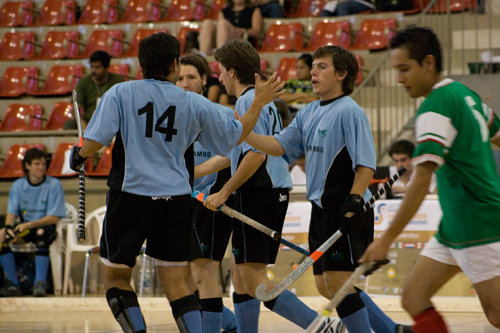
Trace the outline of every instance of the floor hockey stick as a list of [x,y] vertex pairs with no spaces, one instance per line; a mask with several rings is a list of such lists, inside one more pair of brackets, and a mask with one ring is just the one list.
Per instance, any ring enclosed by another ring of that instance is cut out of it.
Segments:
[[[79,202],[78,225],[78,242],[83,243],[85,240],[85,177],[85,162],[81,167],[79,171]],[[75,89],[73,91],[73,104],[75,115],[75,119],[77,124],[79,140],[79,147],[81,148],[83,144],[83,139],[82,132],[80,115],[77,100],[77,93]]]
[[368,275],[379,268],[381,266],[389,263],[389,259],[384,259],[384,260],[373,262],[367,262],[357,267],[353,273],[337,292],[331,300],[310,325],[306,328],[305,332],[309,333],[312,332],[317,332],[321,327],[325,321],[330,315],[334,308],[339,305],[344,298],[351,290],[354,284],[358,279],[362,275]]
[[[309,255],[308,251],[282,238],[279,232],[275,231],[252,219],[248,217],[225,205],[223,205],[218,209],[230,217],[235,218],[245,223],[262,232],[277,241],[304,255]],[[203,203],[206,198],[205,194],[197,190],[194,190],[191,195],[194,198]]]
[[[293,271],[283,280],[280,282],[268,292],[266,292],[267,287],[265,284],[261,284],[257,287],[255,292],[258,299],[265,302],[273,299],[277,297],[294,282],[311,266],[339,239],[342,234],[341,228],[329,238],[315,251],[306,259]],[[383,187],[379,189],[375,195],[371,199],[367,201],[363,207],[365,211],[369,209],[373,203],[383,195],[392,185],[397,179],[407,171],[404,167],[401,167],[389,180]]]

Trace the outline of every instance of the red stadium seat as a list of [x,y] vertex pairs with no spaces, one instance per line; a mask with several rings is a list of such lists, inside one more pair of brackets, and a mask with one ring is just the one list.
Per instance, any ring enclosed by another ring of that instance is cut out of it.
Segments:
[[121,23],[136,23],[155,22],[160,21],[161,17],[161,0],[129,0],[126,6],[123,14],[119,21]]
[[[45,40],[43,43],[40,52],[32,59],[41,60],[48,60],[69,58],[73,58],[79,55],[79,46],[75,41],[79,41],[79,35],[78,31],[54,31],[56,30],[47,32]],[[72,43],[68,40],[74,41]]]
[[285,57],[280,59],[280,61],[276,70],[282,81],[287,81],[285,80],[297,78],[297,74],[296,69],[297,58],[293,58]]
[[2,38],[0,45],[0,61],[6,61],[26,59],[30,59],[34,57],[35,53],[35,37],[33,32],[5,32]]
[[187,36],[190,31],[195,31],[199,32],[200,30],[200,28],[193,28],[186,26],[180,29],[177,35],[177,39],[179,40],[180,44],[181,55],[182,55],[186,54],[185,49]]
[[350,49],[377,50],[384,49],[388,47],[390,41],[395,34],[396,30],[396,20],[391,18],[392,19],[367,19],[363,20],[352,45],[351,45]]
[[54,105],[46,124],[45,125],[44,130],[64,130],[64,124],[67,120],[74,119],[73,103],[67,102],[56,102]]
[[129,69],[127,64],[110,64],[109,69],[108,71],[111,73],[118,74],[124,77],[124,80],[128,80],[129,78]]
[[206,19],[216,20],[220,11],[224,8],[225,4],[225,0],[213,0],[211,5],[209,11],[206,16]]
[[320,47],[328,45],[333,45],[340,46],[344,48],[348,48],[351,44],[350,28],[350,24],[348,21],[326,22],[322,21],[317,23],[310,39],[308,45],[305,49],[305,51],[313,52]]
[[260,52],[281,52],[302,51],[303,49],[302,24],[298,22],[297,23],[281,24],[273,23],[269,28],[267,32],[266,36],[260,49]]
[[46,0],[35,22],[35,25],[42,26],[70,25],[75,24],[76,17],[75,14],[75,0],[68,0],[64,1],[58,0]]
[[123,30],[119,29],[115,29],[113,30],[94,30],[91,34],[88,41],[85,43],[77,43],[76,41],[68,40],[68,42],[77,44],[81,44],[85,45],[85,48],[81,55],[71,57],[77,59],[88,59],[92,53],[98,50],[102,50],[107,52],[113,57],[120,57],[123,53],[123,43],[121,42],[123,39]]
[[134,34],[134,36],[129,44],[130,44],[127,50],[122,56],[123,57],[137,57],[138,55],[139,44],[142,39],[151,35],[155,33],[162,32],[167,32],[167,29],[137,29]]
[[69,154],[72,147],[75,146],[75,143],[60,143],[56,149],[55,153],[52,155],[52,159],[50,165],[47,170],[46,174],[50,176],[57,177],[70,177],[79,175],[69,168]]
[[53,64],[41,90],[39,91],[29,93],[29,95],[38,96],[50,96],[63,95],[70,94],[75,87],[77,82],[79,78],[83,76],[83,65],[54,65]]
[[193,1],[189,0],[172,0],[164,17],[161,21],[202,21],[205,17],[204,1],[202,0]]
[[118,13],[117,0],[87,0],[82,12],[77,24],[112,24],[118,22]]
[[33,24],[34,14],[34,5],[33,1],[5,1],[0,9],[0,27],[10,27],[25,26],[29,26]]
[[135,79],[138,80],[142,80],[144,78],[142,73],[142,69],[140,67],[136,75]]
[[287,17],[311,17],[320,16],[322,10],[325,5],[326,1],[324,0],[300,0],[294,13],[285,13]]
[[211,72],[211,76],[216,78],[218,79],[220,75],[219,64],[220,63],[216,61],[212,61],[210,62],[209,63],[209,67]]
[[0,131],[16,132],[23,131],[36,131],[41,130],[42,126],[42,116],[43,110],[42,105],[20,104],[15,103],[9,105],[2,120],[0,124]]
[[13,144],[10,148],[7,154],[4,162],[0,170],[0,179],[18,178],[24,176],[24,172],[22,168],[22,161],[27,150],[34,148],[39,148],[40,150],[44,150],[43,144]]
[[38,68],[34,66],[28,67],[8,67],[6,70],[0,83],[0,97],[17,97],[36,91],[38,85],[37,81],[38,73]]
[[106,147],[101,155],[101,157],[99,162],[95,169],[88,171],[86,171],[86,175],[90,176],[103,177],[108,177],[112,166],[112,151],[114,144],[114,143],[115,142],[111,143],[110,147]]

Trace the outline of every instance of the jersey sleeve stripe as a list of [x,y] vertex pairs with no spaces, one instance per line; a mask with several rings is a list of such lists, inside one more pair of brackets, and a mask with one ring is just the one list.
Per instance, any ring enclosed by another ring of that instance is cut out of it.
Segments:
[[451,119],[436,112],[430,111],[419,115],[416,120],[416,129],[417,131],[416,136],[418,143],[431,139],[446,147],[451,147],[457,135],[457,131],[453,125]]
[[436,170],[440,168],[445,162],[443,158],[437,155],[429,154],[425,154],[413,158],[412,161],[412,165],[415,166],[423,163],[428,161],[433,162],[437,164]]

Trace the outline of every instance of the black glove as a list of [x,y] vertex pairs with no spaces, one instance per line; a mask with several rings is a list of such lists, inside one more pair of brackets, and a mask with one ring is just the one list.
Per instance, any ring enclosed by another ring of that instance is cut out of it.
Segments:
[[374,262],[374,264],[371,269],[367,270],[364,274],[366,276],[370,275],[371,274],[377,270],[383,265],[387,264],[391,261],[388,259],[382,259],[382,260]]
[[78,172],[87,159],[87,157],[82,157],[79,155],[80,147],[74,146],[73,146],[70,153],[70,168],[73,170]]
[[365,213],[364,206],[364,202],[363,198],[359,195],[355,194],[351,194],[347,196],[344,206],[343,204],[340,209],[341,219],[343,232],[352,234],[358,231],[363,227],[364,223],[364,219],[362,215]]
[[5,228],[5,242],[9,242],[13,239],[15,238],[9,232],[9,230],[12,231],[13,234],[16,234],[12,225],[6,225]]

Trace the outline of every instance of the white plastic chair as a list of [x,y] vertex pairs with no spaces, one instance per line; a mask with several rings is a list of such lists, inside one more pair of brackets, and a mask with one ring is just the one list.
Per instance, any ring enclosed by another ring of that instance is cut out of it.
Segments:
[[[63,294],[66,295],[68,291],[71,269],[71,260],[73,252],[77,252],[86,253],[94,248],[99,246],[100,234],[101,236],[103,222],[107,208],[103,206],[88,214],[85,221],[86,233],[86,240],[84,244],[78,243],[77,234],[78,227],[77,223],[69,224],[67,230],[67,236],[65,260],[65,266],[63,290]],[[85,288],[81,287],[84,291]]]
[[[65,203],[66,209],[66,217],[58,221],[56,225],[57,237],[52,243],[49,248],[49,254],[51,265],[52,276],[53,280],[54,294],[58,295],[61,294],[62,288],[62,253],[64,249],[63,232],[63,226],[69,223],[76,221],[77,217],[77,213],[75,207],[69,203]],[[13,252],[36,252],[36,246],[32,243],[20,243],[18,244],[10,244],[10,247]]]

